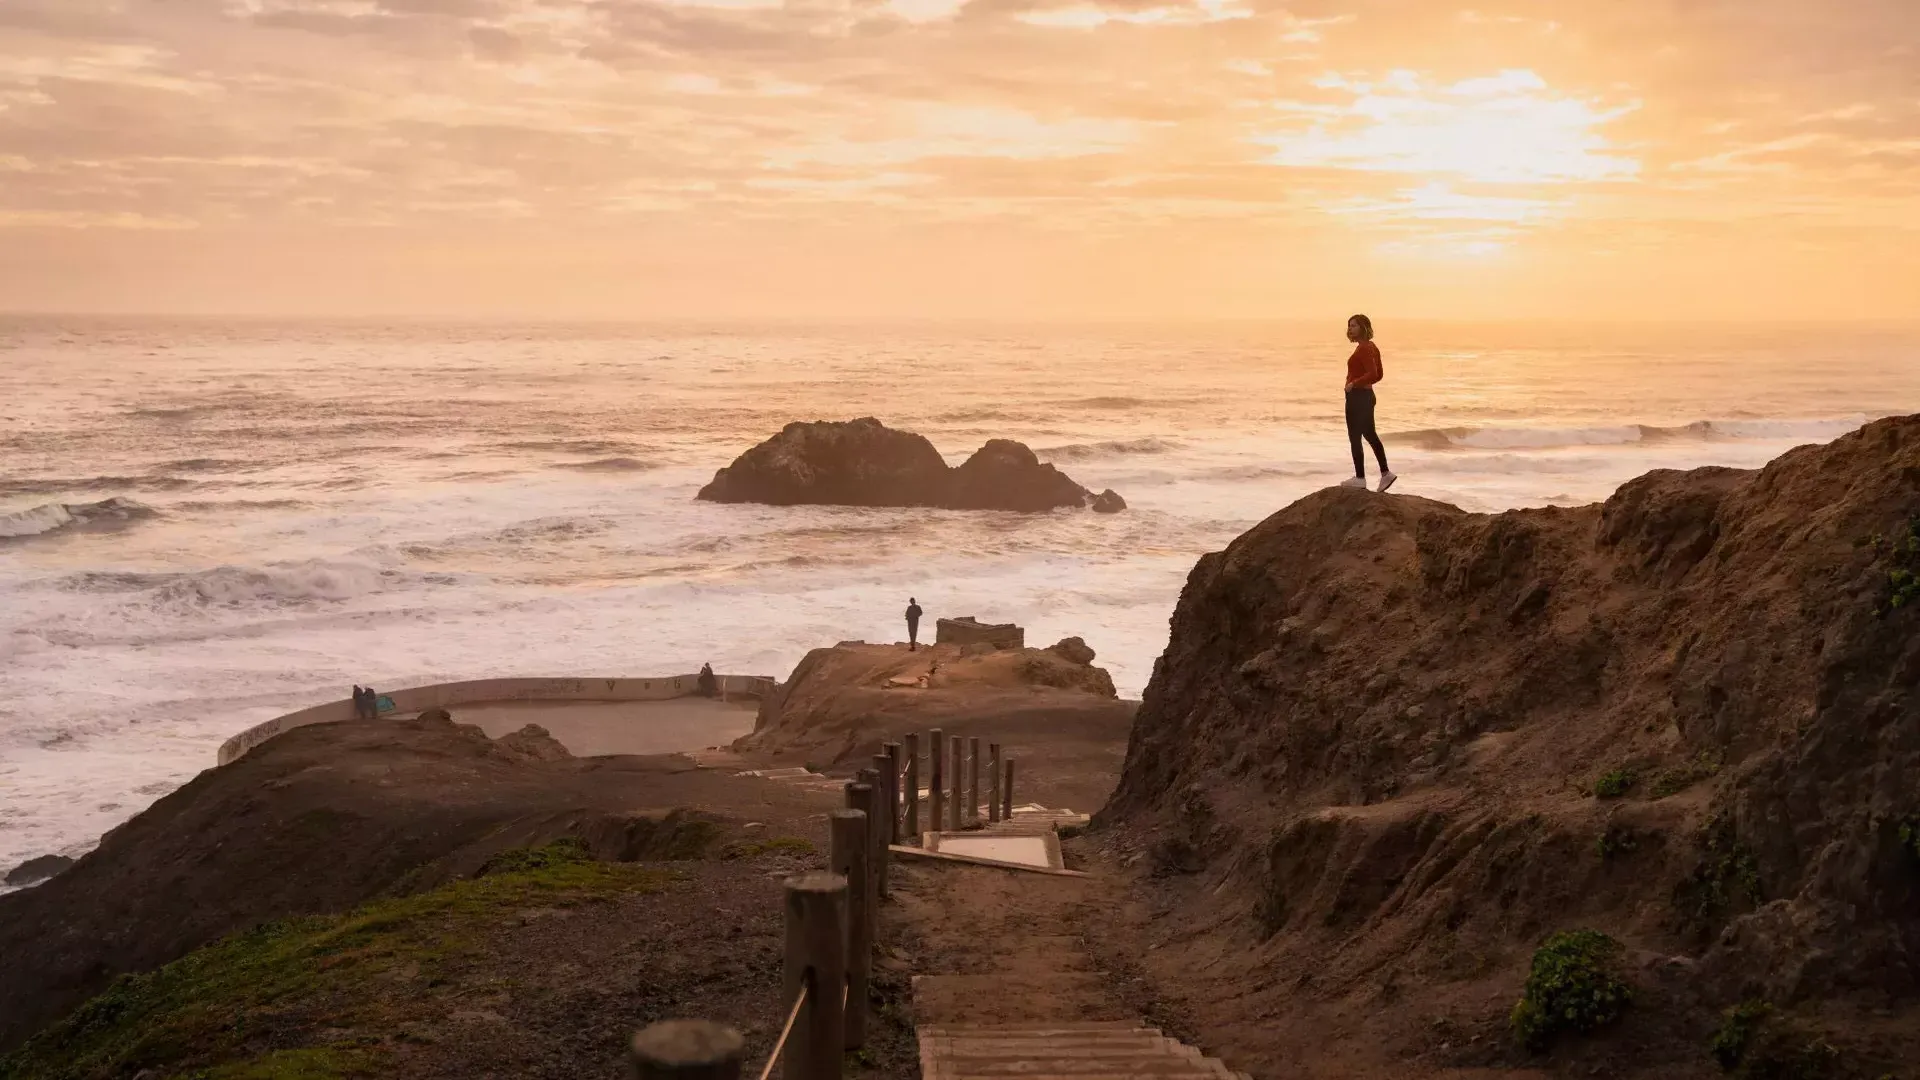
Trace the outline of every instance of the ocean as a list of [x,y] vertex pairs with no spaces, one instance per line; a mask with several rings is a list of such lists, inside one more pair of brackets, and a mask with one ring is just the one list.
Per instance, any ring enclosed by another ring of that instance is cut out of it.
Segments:
[[[1319,325],[1063,327],[533,326],[0,317],[0,871],[36,854],[85,852],[100,835],[213,764],[216,745],[242,728],[348,690],[505,675],[672,674],[698,669],[784,676],[807,649],[847,639],[898,640],[909,594],[928,612],[1022,623],[1032,644],[1083,636],[1127,697],[1142,692],[1192,563],[1291,501],[1350,472],[1341,416],[1344,312]],[[1828,440],[1879,416],[1920,410],[1920,330],[1897,328],[1397,325],[1376,311],[1385,368],[1378,415],[1403,492],[1481,510],[1597,501],[1647,469],[1761,465],[1796,444]],[[708,505],[692,497],[715,470],[789,421],[870,416],[928,436],[955,464],[991,436],[1024,440],[1087,487],[1118,489],[1129,511],[1040,515]]]

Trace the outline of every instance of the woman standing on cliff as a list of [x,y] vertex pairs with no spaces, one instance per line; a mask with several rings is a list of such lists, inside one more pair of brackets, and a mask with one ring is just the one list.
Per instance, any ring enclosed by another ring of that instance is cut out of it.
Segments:
[[1349,358],[1345,389],[1345,416],[1355,471],[1355,475],[1340,486],[1365,489],[1366,485],[1363,440],[1372,448],[1380,466],[1381,476],[1377,491],[1386,492],[1398,478],[1389,468],[1383,445],[1375,426],[1376,395],[1373,388],[1383,377],[1381,353],[1373,341],[1374,332],[1369,317],[1357,313],[1348,320],[1346,337],[1357,346]]

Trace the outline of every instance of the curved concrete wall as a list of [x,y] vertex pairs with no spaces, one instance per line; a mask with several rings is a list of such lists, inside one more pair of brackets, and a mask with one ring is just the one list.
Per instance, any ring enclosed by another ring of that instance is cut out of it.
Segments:
[[[393,700],[396,713],[415,713],[437,707],[507,701],[623,701],[667,700],[697,693],[697,673],[661,678],[503,678],[436,684],[379,693]],[[287,730],[313,724],[355,720],[352,699],[342,699],[284,715],[255,726],[225,741],[218,750],[217,764],[224,765],[238,759],[254,747]],[[764,676],[716,675],[723,697],[759,697],[772,689],[778,680]]]

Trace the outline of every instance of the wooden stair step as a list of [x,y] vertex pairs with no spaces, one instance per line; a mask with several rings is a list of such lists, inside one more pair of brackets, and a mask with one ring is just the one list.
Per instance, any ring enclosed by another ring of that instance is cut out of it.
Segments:
[[938,1053],[958,1059],[990,1059],[1020,1056],[1108,1056],[1137,1054],[1168,1054],[1191,1057],[1201,1056],[1197,1049],[1163,1037],[1120,1035],[1109,1037],[1091,1035],[1065,1036],[1041,1039],[994,1037],[931,1037],[926,1040]]
[[1160,1036],[1161,1030],[1143,1025],[1136,1020],[1049,1023],[968,1024],[964,1025],[936,1024],[919,1025],[916,1030],[922,1035],[935,1035],[944,1037],[989,1035],[997,1037],[1044,1037],[1101,1033]]

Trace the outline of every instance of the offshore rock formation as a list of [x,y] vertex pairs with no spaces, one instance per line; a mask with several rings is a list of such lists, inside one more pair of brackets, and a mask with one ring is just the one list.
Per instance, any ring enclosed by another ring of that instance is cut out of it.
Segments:
[[1108,490],[1097,497],[1050,464],[1042,464],[1030,448],[1012,440],[992,439],[960,466],[950,469],[932,443],[920,435],[891,429],[871,417],[842,422],[790,423],[778,434],[743,453],[699,492],[697,498],[713,502],[783,505],[832,505],[1038,512],[1093,505],[1104,513],[1124,508],[1124,501]]
[[1151,875],[1155,969],[1205,971],[1189,980],[1223,1030],[1247,1032],[1238,1067],[1276,1072],[1311,1040],[1335,1037],[1321,1021],[1343,1001],[1379,1002],[1344,1035],[1393,1039],[1437,1068],[1507,1065],[1499,1008],[1478,1019],[1490,1040],[1422,1038],[1419,1017],[1463,999],[1512,1004],[1532,948],[1552,930],[1595,926],[1623,941],[1644,966],[1621,1040],[1660,1039],[1663,1022],[1711,1025],[1735,1001],[1851,1003],[1909,1020],[1823,1033],[1865,1065],[1920,1054],[1915,1022],[1920,973],[1920,416],[1880,421],[1827,445],[1796,448],[1762,470],[1655,471],[1624,486],[1605,505],[1475,514],[1430,501],[1333,488],[1301,499],[1194,567],[1172,619],[1170,642],[1142,699],[1117,793],[1096,822],[1096,838]]

